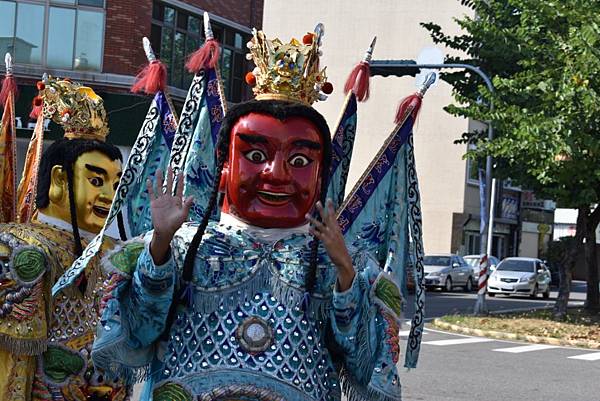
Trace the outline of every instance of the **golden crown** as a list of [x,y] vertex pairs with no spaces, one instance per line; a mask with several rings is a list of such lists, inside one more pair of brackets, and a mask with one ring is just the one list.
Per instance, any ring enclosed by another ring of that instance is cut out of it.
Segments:
[[256,66],[253,71],[247,74],[246,82],[253,86],[253,91],[257,100],[264,100],[273,99],[299,102],[311,105],[318,100],[325,100],[334,87],[326,80],[325,67],[320,71],[319,62],[321,39],[323,32],[323,24],[318,24],[314,32],[310,32],[303,36],[302,43],[296,39],[292,39],[289,43],[284,43],[278,39],[268,40],[263,31],[253,30],[253,38],[248,42],[247,46],[250,52],[246,58],[253,60]]
[[83,139],[96,140],[104,142],[109,131],[106,112],[103,103],[103,99],[99,96],[89,87],[83,86],[68,79],[58,79],[45,75],[42,81],[38,82],[39,96],[43,101],[43,116],[62,126],[65,132],[64,137],[68,139]]

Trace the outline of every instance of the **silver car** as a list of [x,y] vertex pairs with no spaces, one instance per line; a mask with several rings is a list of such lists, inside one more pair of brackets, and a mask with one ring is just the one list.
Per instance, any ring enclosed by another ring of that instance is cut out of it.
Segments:
[[[476,282],[478,282],[480,271],[479,263],[482,255],[467,255],[462,257],[472,268],[473,272],[473,276]],[[489,262],[488,275],[492,273],[496,268],[499,263],[499,259],[493,256],[488,257]]]
[[533,299],[541,292],[544,298],[548,298],[550,294],[551,275],[548,269],[540,259],[520,257],[510,257],[504,259],[490,276],[488,282],[488,293],[492,298],[496,294],[513,294],[530,295]]
[[466,263],[462,257],[454,254],[438,254],[434,255],[428,255],[424,257],[423,262],[425,274],[425,284],[428,289],[439,288],[449,292],[455,287],[459,286],[463,287],[465,291],[470,292],[474,289],[475,281],[472,268]]

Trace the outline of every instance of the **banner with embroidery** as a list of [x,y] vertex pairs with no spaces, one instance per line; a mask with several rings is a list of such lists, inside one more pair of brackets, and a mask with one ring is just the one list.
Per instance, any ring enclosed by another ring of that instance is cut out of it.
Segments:
[[[184,196],[193,196],[194,202],[190,211],[189,221],[200,222],[208,203],[214,179],[216,157],[215,152],[220,127],[225,113],[224,102],[221,95],[222,94],[220,77],[215,69],[210,68],[205,71],[205,92],[202,98],[199,113],[193,129],[192,141],[184,167]],[[216,214],[214,218],[219,219]]]
[[157,170],[166,171],[168,164],[177,126],[176,118],[164,93],[159,91],[155,96],[150,109],[153,110],[153,104],[158,113],[151,122],[142,126],[142,130],[147,132],[140,132],[140,136],[144,138],[151,138],[152,143],[148,144],[148,152],[145,164],[141,165],[138,178],[132,184],[130,194],[126,200],[127,219],[130,237],[135,237],[153,229],[149,198],[145,183],[148,178],[154,183]]
[[43,149],[44,123],[44,118],[41,112],[38,117],[26,155],[24,168],[17,192],[17,221],[21,223],[26,223],[30,222],[34,212],[35,200],[37,192],[38,174],[39,166]]
[[[409,114],[400,125],[396,126],[342,205],[338,213],[338,220],[346,241],[361,250],[369,252],[379,263],[398,287],[406,291],[406,270],[414,268],[414,249],[422,249],[421,238],[413,236],[410,225],[415,221],[409,217],[409,210],[412,206],[411,200],[418,192],[418,184],[411,183],[411,177],[416,178],[416,172],[410,167],[408,151],[414,120]],[[419,326],[422,330],[423,308],[418,308],[413,320],[413,328],[415,335],[408,340],[413,348],[407,352],[405,365],[413,367],[416,363],[420,341]]]
[[17,158],[16,151],[16,132],[15,121],[14,98],[13,92],[9,92],[5,105],[0,125],[0,223],[12,222],[16,220],[16,162]]
[[332,199],[336,210],[343,202],[345,194],[345,190],[353,149],[357,125],[357,102],[356,95],[351,91],[347,96],[342,113],[334,134],[332,141],[332,158],[330,170],[330,180],[328,188],[328,198]]

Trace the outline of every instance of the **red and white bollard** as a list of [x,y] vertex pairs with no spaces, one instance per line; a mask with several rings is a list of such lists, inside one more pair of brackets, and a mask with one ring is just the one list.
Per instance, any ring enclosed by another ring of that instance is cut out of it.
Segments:
[[488,256],[484,254],[480,261],[479,265],[480,271],[479,270],[478,287],[478,295],[482,295],[486,293],[487,286],[488,272]]
[[485,295],[487,291],[488,267],[489,263],[488,256],[484,254],[480,260],[479,265],[480,268],[478,282],[478,294],[476,304],[474,310],[474,315],[482,315],[487,314],[487,308],[485,304]]

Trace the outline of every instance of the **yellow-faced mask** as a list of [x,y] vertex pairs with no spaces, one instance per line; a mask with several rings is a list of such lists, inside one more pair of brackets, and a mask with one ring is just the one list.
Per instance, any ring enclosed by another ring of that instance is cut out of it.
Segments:
[[[44,175],[44,189],[48,190],[48,196],[40,202],[38,193],[38,207],[41,213],[72,223],[69,188],[73,192],[74,204],[78,228],[97,234],[101,230],[106,220],[121,174],[121,161],[111,159],[118,157],[110,145],[106,145],[108,154],[102,151],[99,142],[104,142],[109,131],[106,112],[102,98],[90,88],[67,79],[57,79],[49,76],[45,76],[38,84],[39,96],[43,102],[43,115],[64,128],[64,139],[54,144],[58,146],[51,153],[49,148],[45,153],[48,157],[45,163],[43,155],[40,176]],[[66,162],[72,170],[72,187],[70,188]],[[50,172],[49,180],[46,171]],[[81,152],[77,150],[82,145]]]
[[[110,208],[122,171],[121,162],[117,160],[112,160],[100,151],[95,150],[81,154],[73,164],[73,188],[78,228],[97,234],[101,230],[108,215]],[[41,208],[40,212],[52,217],[58,218],[67,222],[71,222],[67,172],[63,166],[57,165],[52,167],[50,186],[48,195],[49,203],[47,207]]]

